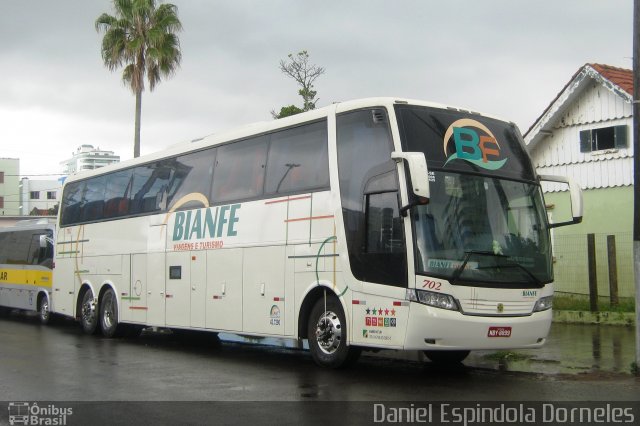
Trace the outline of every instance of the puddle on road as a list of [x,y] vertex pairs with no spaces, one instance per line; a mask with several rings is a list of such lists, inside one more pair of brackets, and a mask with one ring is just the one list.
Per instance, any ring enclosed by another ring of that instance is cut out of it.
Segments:
[[[467,367],[491,369],[501,371],[526,372],[548,374],[574,374],[598,372],[631,374],[631,366],[635,359],[635,328],[622,326],[606,326],[575,324],[553,324],[546,345],[538,349],[520,349],[505,351],[472,351],[464,363]],[[281,348],[294,349],[298,348],[296,341],[286,339],[246,337],[221,333],[220,338],[226,341],[247,343],[272,346]],[[415,351],[408,352],[383,350],[375,354],[365,351],[364,356],[386,357],[418,362],[426,362],[422,354]],[[304,349],[308,348],[305,340]]]
[[464,364],[509,371],[518,371],[551,374],[573,374],[591,372],[609,372],[627,374],[631,374],[631,366],[635,359],[635,328],[631,327],[598,325],[566,324],[553,324],[547,343],[542,348],[521,350],[503,351],[479,351],[473,352]]

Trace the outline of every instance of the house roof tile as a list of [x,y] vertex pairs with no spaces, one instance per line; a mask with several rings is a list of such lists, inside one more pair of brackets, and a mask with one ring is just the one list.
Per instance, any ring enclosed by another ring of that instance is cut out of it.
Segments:
[[601,78],[610,82],[627,94],[631,99],[633,95],[633,74],[632,70],[620,68],[604,64],[588,63],[581,67],[576,72],[543,112],[534,122],[525,133],[525,139],[531,133],[539,122],[548,114],[552,107],[560,98],[574,83],[588,72],[588,69],[591,69],[599,74]]
[[607,65],[592,63],[594,64],[586,64],[593,68],[605,78],[618,86],[632,96],[633,94],[633,74],[632,70],[615,67]]

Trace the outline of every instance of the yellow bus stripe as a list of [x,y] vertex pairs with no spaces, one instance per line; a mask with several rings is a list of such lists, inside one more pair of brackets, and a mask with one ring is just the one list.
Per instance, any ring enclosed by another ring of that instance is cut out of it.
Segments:
[[15,269],[13,268],[0,268],[0,284],[20,285],[42,287],[51,287],[52,279],[52,270]]

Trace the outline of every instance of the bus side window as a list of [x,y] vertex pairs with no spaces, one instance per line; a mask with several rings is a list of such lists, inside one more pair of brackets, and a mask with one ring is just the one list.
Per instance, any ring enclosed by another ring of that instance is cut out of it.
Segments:
[[277,132],[271,135],[266,178],[266,194],[283,194],[299,192],[305,192],[329,187],[329,171],[327,145],[327,121],[321,121]]
[[37,265],[40,257],[40,234],[33,234],[31,237],[27,261],[26,263],[32,265]]
[[219,146],[214,175],[211,199],[211,203],[218,203],[259,197],[263,192],[265,169],[267,153],[267,135]]
[[84,193],[86,189],[86,181],[80,181],[67,184],[65,187],[61,208],[61,225],[72,225],[81,221],[81,204]]
[[97,176],[86,181],[86,189],[83,195],[80,217],[81,222],[86,222],[100,220],[103,218],[104,212],[104,200],[106,181],[106,176]]
[[133,196],[132,204],[130,207],[130,213],[134,214],[147,213],[152,213],[162,211],[166,208],[166,191],[169,185],[173,172],[173,165],[166,161],[136,167],[132,190]]
[[[169,185],[167,192],[168,208],[175,208],[175,204],[189,194],[201,194],[208,197],[210,193],[216,154],[216,148],[210,148],[205,150],[183,155],[178,157],[175,163],[175,172]],[[203,205],[198,201],[182,201],[180,206],[176,206],[178,210],[193,208],[208,207]]]
[[123,216],[129,214],[129,198],[131,193],[131,189],[133,177],[133,169],[127,169],[108,175],[106,184],[105,197],[104,218],[111,218]]

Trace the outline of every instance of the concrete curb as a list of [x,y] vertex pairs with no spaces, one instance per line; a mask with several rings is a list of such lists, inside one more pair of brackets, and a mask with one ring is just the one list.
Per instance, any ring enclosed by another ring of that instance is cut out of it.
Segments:
[[629,312],[601,312],[575,311],[553,310],[553,322],[560,323],[594,324],[603,325],[634,326],[635,324],[635,313]]

